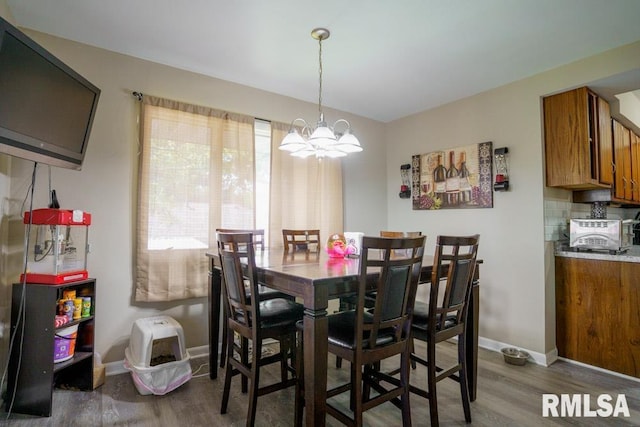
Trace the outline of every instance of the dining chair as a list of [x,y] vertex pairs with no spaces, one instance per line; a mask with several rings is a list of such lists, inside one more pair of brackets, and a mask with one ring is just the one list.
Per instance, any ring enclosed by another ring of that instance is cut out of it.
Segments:
[[[427,367],[427,390],[412,386],[410,391],[429,400],[431,426],[438,426],[437,383],[447,377],[459,382],[465,421],[471,422],[470,400],[465,352],[466,341],[467,315],[474,277],[479,240],[479,234],[469,236],[437,236],[428,304],[416,300],[414,306],[412,327],[411,360]],[[436,356],[436,344],[455,337],[458,353],[456,364],[445,367],[439,366]],[[412,342],[416,339],[427,343],[426,358],[416,353]]]
[[[230,233],[251,233],[253,237],[253,242],[254,250],[265,251],[265,233],[264,229],[242,229],[218,228],[215,232]],[[260,283],[258,287],[260,301],[276,298],[284,298],[291,299],[291,297],[267,286]],[[227,342],[226,337],[227,333],[226,320],[226,316],[223,316],[222,337],[220,359],[220,368],[224,367],[226,362],[226,346]],[[249,288],[247,296],[252,292]],[[223,306],[223,310],[227,309]]]
[[283,241],[285,252],[302,251],[318,252],[321,250],[320,235],[319,229],[282,229]]
[[[409,371],[411,314],[421,270],[424,249],[425,237],[395,239],[363,236],[358,278],[357,303],[355,309],[328,315],[328,352],[351,362],[350,381],[327,390],[327,413],[345,425],[362,426],[364,412],[385,402],[399,400],[398,404],[402,410],[403,426],[411,426],[409,394]],[[304,401],[303,343],[298,345],[297,370],[299,374],[296,389],[296,423],[301,424]],[[390,363],[395,363],[400,371],[399,379],[379,369],[382,361],[391,358]],[[353,415],[342,410],[340,403],[328,399],[349,392],[349,404]],[[375,303],[371,309],[365,302],[365,295],[375,288]],[[405,250],[406,256],[391,259],[392,250]]]
[[[422,232],[418,231],[413,232],[393,231],[380,231],[379,233],[380,237],[389,238],[417,237],[422,236]],[[340,310],[346,310],[351,309],[355,307],[356,301],[356,295],[348,295],[339,298],[339,304]],[[376,298],[372,298],[371,292],[369,292],[366,297],[366,304],[371,305]],[[341,358],[337,357],[336,360],[336,368],[341,368],[342,364]]]
[[265,229],[241,229],[221,228],[217,228],[215,232],[234,233],[252,233],[253,237],[254,250],[260,250],[265,251]]
[[[287,363],[288,359],[294,355],[296,324],[303,317],[303,306],[289,299],[277,298],[261,301],[259,297],[252,233],[219,233],[217,235],[219,256],[225,291],[227,326],[227,355],[224,387],[221,408],[221,414],[227,413],[232,376],[242,375],[242,391],[245,392],[247,380],[250,384],[249,391],[249,404],[246,425],[253,426],[255,422],[257,402],[259,396],[293,386],[296,382],[293,370]],[[281,374],[278,382],[261,387],[259,383],[261,366],[279,362]],[[279,351],[271,355],[262,356],[262,347],[264,339],[273,339],[279,341]],[[236,344],[235,337],[236,333],[240,338],[240,345]],[[249,341],[253,347],[249,357]]]

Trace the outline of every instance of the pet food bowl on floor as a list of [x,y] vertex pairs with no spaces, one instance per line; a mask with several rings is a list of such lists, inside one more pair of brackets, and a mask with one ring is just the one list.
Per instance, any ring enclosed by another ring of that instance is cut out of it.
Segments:
[[505,362],[510,364],[517,365],[524,365],[528,359],[529,355],[526,351],[520,350],[516,348],[510,347],[500,349],[504,357]]
[[132,327],[129,346],[125,350],[125,367],[131,371],[132,378],[139,393],[145,395],[152,394],[163,395],[173,390],[191,379],[191,368],[189,355],[184,345],[184,334],[181,325],[174,319],[168,316],[156,316],[137,320]]

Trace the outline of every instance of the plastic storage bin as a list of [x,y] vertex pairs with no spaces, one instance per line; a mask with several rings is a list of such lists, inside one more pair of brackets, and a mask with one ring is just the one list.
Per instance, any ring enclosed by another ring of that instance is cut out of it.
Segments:
[[54,338],[54,363],[62,362],[73,358],[75,351],[75,345],[77,337],[78,325],[76,324],[66,328],[58,330]]
[[136,320],[132,328],[129,346],[125,350],[125,367],[130,370],[133,381],[139,393],[143,395],[163,395],[175,389],[190,380],[192,373],[188,353],[184,345],[184,334],[181,325],[174,319],[168,316],[155,316]]

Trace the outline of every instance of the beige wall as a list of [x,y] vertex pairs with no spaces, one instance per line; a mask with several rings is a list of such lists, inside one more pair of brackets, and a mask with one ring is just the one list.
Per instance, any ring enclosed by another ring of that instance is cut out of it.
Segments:
[[[555,351],[555,333],[553,263],[553,246],[544,242],[544,181],[541,109],[541,97],[547,94],[582,85],[627,71],[640,69],[640,43],[636,43],[474,96],[388,124],[388,208],[389,228],[414,229],[422,230],[428,237],[428,245],[433,245],[437,234],[456,233],[481,233],[480,255],[485,261],[481,268],[481,287],[480,336],[496,343],[506,343],[544,354]],[[493,140],[494,148],[508,146],[510,165],[510,191],[494,193],[494,209],[423,211],[411,211],[410,201],[397,198],[400,164],[409,162],[411,154]],[[640,77],[636,86],[640,88]]]
[[13,18],[11,14],[7,5],[6,0],[0,0],[0,16],[1,16],[6,20],[13,23]]

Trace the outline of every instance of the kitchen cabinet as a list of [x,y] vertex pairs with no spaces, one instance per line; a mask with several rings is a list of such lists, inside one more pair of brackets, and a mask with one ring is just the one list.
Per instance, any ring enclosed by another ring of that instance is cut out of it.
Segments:
[[607,101],[599,97],[586,87],[576,89],[543,98],[545,148],[546,186],[574,189],[610,188],[613,183],[613,150],[611,132],[611,118],[610,107]]
[[632,131],[613,118],[612,123],[612,129],[614,149],[615,177],[615,184],[613,190],[613,200],[625,203],[631,203],[636,204],[640,202],[640,138]]
[[[70,389],[93,390],[93,368],[95,313],[95,279],[89,279],[60,285],[23,283],[14,284],[12,290],[11,333],[15,338],[10,352],[7,389],[6,411],[42,416],[51,416],[53,387],[62,387]],[[89,316],[74,320],[56,328],[54,322],[58,304],[65,291],[75,291],[77,296],[91,296],[91,305]],[[73,358],[54,364],[55,333],[74,325],[78,326]]]
[[632,200],[636,202],[640,202],[640,136],[631,131],[630,132],[631,163]]
[[640,263],[576,258],[556,256],[555,269],[556,291],[556,342],[559,356],[616,372],[640,378],[640,298]]
[[631,201],[633,198],[633,182],[632,177],[631,146],[630,131],[616,120],[612,120],[612,127],[614,148],[615,170],[615,183],[613,193],[614,199]]

